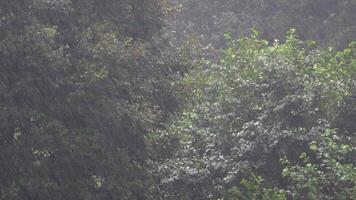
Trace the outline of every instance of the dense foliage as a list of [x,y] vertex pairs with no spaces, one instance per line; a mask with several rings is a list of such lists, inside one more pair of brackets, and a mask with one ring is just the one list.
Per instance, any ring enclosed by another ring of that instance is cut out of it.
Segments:
[[[218,199],[227,195],[227,199],[322,199],[349,199],[355,195],[356,170],[354,157],[355,153],[355,111],[356,63],[355,56],[356,50],[354,42],[350,47],[338,52],[330,50],[320,51],[305,43],[299,41],[293,30],[288,33],[285,43],[275,43],[270,46],[267,41],[258,39],[257,33],[247,38],[234,40],[226,33],[229,45],[225,50],[219,64],[210,64],[208,60],[201,68],[194,70],[179,82],[177,88],[185,99],[186,107],[165,131],[160,131],[157,140],[170,146],[158,145],[166,152],[162,159],[160,171],[162,176],[161,184],[167,199],[203,199]],[[339,120],[354,125],[348,126],[338,124]],[[353,114],[347,115],[352,104]]]
[[[346,45],[355,38],[355,0],[272,0],[188,0],[0,0],[0,200],[117,200],[176,199],[182,200],[229,199],[351,199],[356,196],[356,149],[356,42]],[[315,39],[318,43],[299,41],[296,32],[304,39]],[[261,31],[261,36],[254,29],[251,37],[244,37],[253,27]],[[297,28],[289,31],[286,38],[281,38],[290,27]],[[338,50],[323,48],[330,45]]]
[[159,120],[157,117],[162,110],[174,110],[175,104],[169,91],[167,81],[168,68],[162,64],[159,47],[154,38],[159,36],[163,18],[161,2],[157,0],[18,0],[14,1],[0,1],[0,124],[0,199],[96,199],[153,199],[154,190],[146,162],[147,153],[143,134]]

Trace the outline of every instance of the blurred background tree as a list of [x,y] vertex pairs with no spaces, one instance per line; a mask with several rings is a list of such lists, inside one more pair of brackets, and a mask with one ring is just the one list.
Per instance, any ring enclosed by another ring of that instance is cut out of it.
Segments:
[[0,132],[0,199],[118,199],[154,199],[155,190],[146,159],[149,154],[146,148],[144,134],[162,120],[161,113],[176,109],[175,97],[170,93],[168,80],[171,72],[165,64],[159,40],[163,18],[162,2],[157,0],[50,0],[0,1],[0,117],[1,121]]

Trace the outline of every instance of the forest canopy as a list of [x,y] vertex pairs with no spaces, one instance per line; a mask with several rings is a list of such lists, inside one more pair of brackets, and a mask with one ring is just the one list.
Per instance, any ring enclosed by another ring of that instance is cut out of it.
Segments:
[[356,0],[301,1],[283,0],[276,1],[156,0],[1,0],[0,8],[0,200],[108,200],[112,199],[133,200],[219,200],[354,199],[356,195],[356,30]]
[[174,196],[178,199],[332,199],[346,199],[354,197],[356,180],[354,124],[355,116],[355,79],[356,75],[355,44],[350,44],[350,47],[338,52],[316,49],[299,40],[292,29],[287,35],[285,43],[276,43],[269,45],[267,41],[259,39],[256,32],[250,37],[234,40],[227,35],[228,44],[218,64],[212,64],[208,61],[203,62],[200,68],[193,70],[177,83],[177,88],[186,105],[168,126],[167,130],[159,131],[158,140],[162,143],[174,144],[158,150],[171,153],[162,159],[162,186],[167,193],[165,197]]

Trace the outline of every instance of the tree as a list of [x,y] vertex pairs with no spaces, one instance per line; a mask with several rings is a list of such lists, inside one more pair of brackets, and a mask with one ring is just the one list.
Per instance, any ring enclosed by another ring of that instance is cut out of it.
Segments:
[[[263,195],[269,195],[274,192],[275,198],[284,196],[278,188],[285,189],[287,181],[282,172],[284,167],[279,160],[284,156],[293,165],[298,165],[300,155],[305,153],[319,169],[324,168],[316,157],[311,141],[331,142],[321,136],[324,131],[314,131],[328,129],[330,123],[336,129],[336,122],[344,118],[344,105],[348,98],[354,96],[355,80],[355,46],[351,43],[350,48],[337,52],[330,50],[319,50],[299,40],[292,29],[287,35],[285,43],[276,43],[269,45],[267,41],[259,39],[255,30],[251,37],[233,40],[229,33],[225,35],[228,44],[218,64],[208,63],[190,72],[177,85],[186,103],[185,109],[168,125],[167,130],[158,132],[157,140],[175,144],[174,148],[168,147],[163,150],[166,156],[161,159],[161,186],[166,198],[177,199],[214,199],[223,198],[227,190],[236,186],[241,187],[241,180],[246,179],[252,174],[263,179],[265,184],[257,187],[268,188]],[[339,129],[332,132],[332,137],[338,137],[347,145],[352,146],[355,135],[351,128],[347,131]],[[348,159],[349,154],[341,157],[340,163],[353,167],[356,161]],[[317,188],[325,197],[336,194]],[[340,176],[333,176],[329,183],[337,181],[343,182]],[[341,186],[329,185],[331,190],[340,191]],[[258,178],[253,184],[259,184]]]
[[148,154],[145,143],[144,134],[158,121],[161,110],[174,108],[174,101],[167,102],[159,100],[173,96],[168,89],[168,68],[162,64],[159,45],[154,41],[155,36],[159,38],[162,20],[162,9],[161,2],[157,0],[118,1],[106,0],[64,0],[56,1],[34,0],[0,1],[0,94],[1,124],[0,129],[1,147],[0,199],[118,199],[154,199],[154,188],[146,159]]

